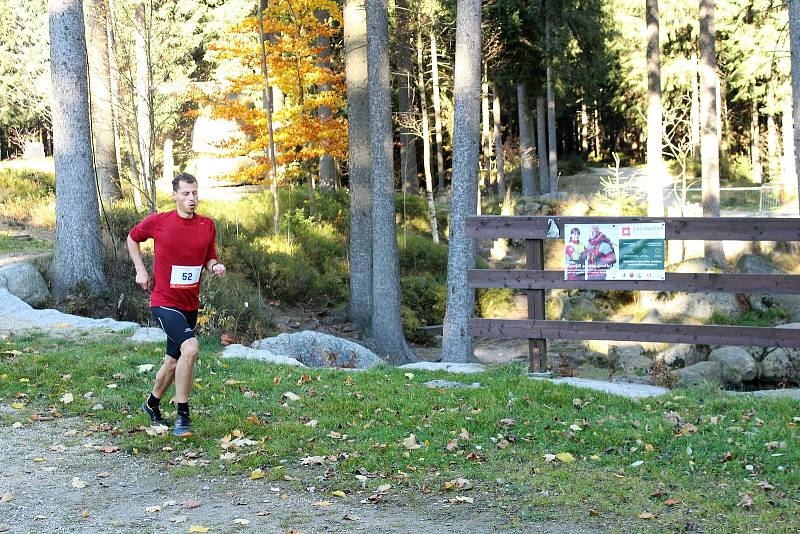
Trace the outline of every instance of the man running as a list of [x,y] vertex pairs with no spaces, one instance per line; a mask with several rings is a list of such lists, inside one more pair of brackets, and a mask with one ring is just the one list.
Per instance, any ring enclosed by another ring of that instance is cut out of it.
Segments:
[[[173,432],[176,436],[185,437],[191,436],[188,400],[194,377],[194,366],[198,358],[199,345],[194,333],[198,314],[201,272],[203,268],[221,277],[226,273],[225,266],[217,260],[215,241],[216,233],[214,221],[196,213],[198,201],[198,185],[194,176],[182,172],[172,181],[175,210],[149,215],[132,229],[127,239],[128,250],[136,270],[136,283],[145,290],[151,290],[150,309],[167,335],[166,354],[149,397],[142,405],[142,409],[150,418],[153,425],[167,425],[160,412],[160,400],[170,385],[175,382],[174,401],[177,405],[177,419]],[[152,238],[154,242],[154,272],[152,281],[143,262],[140,243]]]

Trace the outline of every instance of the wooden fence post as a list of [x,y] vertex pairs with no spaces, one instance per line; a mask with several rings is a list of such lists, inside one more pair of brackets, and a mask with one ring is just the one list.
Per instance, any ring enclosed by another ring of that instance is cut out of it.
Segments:
[[[547,354],[547,344],[546,339],[528,339],[529,357],[529,372],[537,372],[543,373],[548,371]],[[526,255],[526,270],[544,270],[544,243],[542,239],[525,239]],[[542,288],[533,290],[527,290],[528,320],[545,320],[545,292]]]

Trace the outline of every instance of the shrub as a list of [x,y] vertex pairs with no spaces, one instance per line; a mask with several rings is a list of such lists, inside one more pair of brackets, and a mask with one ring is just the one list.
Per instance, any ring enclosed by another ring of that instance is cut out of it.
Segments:
[[486,318],[501,318],[507,316],[513,305],[514,290],[508,288],[489,288],[478,290],[476,315]]
[[446,276],[448,248],[444,243],[434,243],[430,238],[409,234],[403,247],[403,239],[399,239],[399,262],[401,271],[405,274],[418,273],[428,273],[443,280]]

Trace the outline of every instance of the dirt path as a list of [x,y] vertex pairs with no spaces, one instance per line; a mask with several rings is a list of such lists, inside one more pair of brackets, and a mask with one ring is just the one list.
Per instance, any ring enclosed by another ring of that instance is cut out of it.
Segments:
[[[472,491],[475,504],[452,505],[435,498],[420,499],[413,496],[388,496],[378,504],[359,504],[367,495],[349,495],[343,499],[311,493],[301,493],[285,484],[243,477],[206,476],[176,477],[150,460],[120,452],[104,453],[97,448],[110,444],[106,434],[85,432],[85,423],[77,418],[50,422],[26,423],[17,428],[5,426],[0,431],[0,532],[29,533],[97,533],[189,532],[193,525],[207,526],[210,532],[284,532],[293,530],[306,533],[327,532],[368,532],[372,533],[445,532],[452,534],[531,532],[558,533],[595,532],[576,525],[543,523],[508,526],[501,515],[492,510],[490,495]],[[323,507],[313,504],[323,500],[332,501],[331,506]],[[190,508],[183,504],[193,500],[197,506]],[[9,409],[0,404],[0,413]]]

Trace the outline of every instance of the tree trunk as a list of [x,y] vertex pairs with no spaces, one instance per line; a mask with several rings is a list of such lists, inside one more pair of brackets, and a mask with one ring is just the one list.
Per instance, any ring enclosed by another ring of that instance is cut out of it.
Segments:
[[265,111],[266,115],[268,130],[268,147],[266,155],[270,162],[271,174],[272,179],[270,183],[273,200],[273,233],[278,235],[280,228],[280,204],[278,186],[278,176],[276,162],[276,151],[274,139],[274,133],[272,113],[273,113],[273,104],[272,100],[273,92],[269,82],[269,72],[267,63],[265,46],[267,38],[264,31],[263,18],[263,14],[268,6],[268,0],[259,0],[258,7],[259,11],[258,15],[259,19],[259,44],[261,65],[261,71],[263,79],[262,96],[262,107]]
[[54,256],[49,269],[54,299],[63,300],[71,290],[82,282],[89,291],[99,291],[107,287],[101,266],[101,252],[99,208],[94,177],[89,103],[88,68],[83,9],[81,0],[49,0],[49,27],[51,78],[59,81],[58,86],[54,84],[52,112],[56,182],[56,235]]
[[502,139],[502,124],[500,99],[496,84],[492,83],[493,104],[492,106],[493,124],[495,147],[495,157],[497,180],[497,187],[498,195],[501,200],[505,199],[507,186],[504,168],[504,147]]
[[793,136],[794,136],[792,121],[792,100],[787,97],[784,107],[782,122],[783,148],[783,171],[782,180],[783,186],[782,191],[784,199],[793,198],[797,193],[797,189],[798,183],[795,165],[794,142]]
[[762,174],[761,149],[761,140],[759,118],[759,110],[757,100],[753,99],[751,109],[751,152],[752,174],[752,181],[757,184],[761,184],[763,179]]
[[691,128],[690,141],[692,149],[692,157],[697,160],[700,154],[700,96],[698,80],[700,67],[698,58],[694,55],[693,62],[695,69],[691,74],[691,96],[692,100],[690,114],[690,126]]
[[467,270],[474,267],[476,254],[474,242],[466,236],[465,227],[466,217],[475,214],[480,135],[481,36],[481,0],[457,0],[455,69],[454,74],[454,131],[452,203],[450,218],[450,237],[448,255],[447,302],[443,333],[442,361],[465,362],[473,358],[472,340],[468,332],[468,321],[473,314],[475,297],[474,290],[467,284]]
[[664,181],[664,169],[662,163],[662,107],[660,61],[659,20],[659,13],[658,0],[646,0],[647,49],[648,81],[647,141],[648,195],[648,215],[652,217],[660,217],[664,215],[663,189]]
[[108,5],[106,0],[92,0],[88,18],[88,33],[92,126],[97,176],[101,198],[108,205],[121,198],[122,194],[117,163],[112,104],[108,39]]
[[767,91],[767,165],[768,175],[770,182],[776,182],[779,178],[778,147],[777,149],[778,139],[777,124],[774,117],[775,111],[774,93],[771,81]]
[[547,106],[548,146],[548,165],[549,187],[550,193],[554,195],[557,191],[557,181],[558,177],[557,160],[556,114],[555,107],[554,82],[552,72],[551,29],[551,25],[549,17],[550,9],[545,21],[546,37],[546,84]]
[[141,167],[140,174],[143,189],[147,198],[150,213],[156,212],[155,183],[153,172],[153,145],[154,141],[150,54],[149,44],[150,38],[143,0],[138,0],[135,9],[135,49],[136,67],[135,100],[137,123],[137,141]]
[[594,130],[594,148],[595,154],[598,159],[602,159],[602,131],[600,123],[600,115],[598,102],[595,99],[595,104],[593,116]]
[[393,156],[390,73],[388,50],[388,9],[387,0],[366,0],[369,110],[370,138],[370,149],[372,161],[373,301],[382,305],[373,307],[370,344],[379,355],[388,357],[390,362],[397,365],[417,360],[405,341],[401,316],[401,299],[398,251],[396,233],[394,193]]
[[[796,175],[800,170],[800,68],[800,4],[797,0],[793,0],[788,3],[791,69],[792,105],[792,117],[794,149],[795,162],[794,166]],[[795,179],[794,183],[800,187],[800,174]],[[800,195],[798,195],[798,202],[800,202]]]
[[427,98],[424,77],[423,45],[421,31],[421,26],[418,22],[417,29],[417,91],[420,97],[420,104],[422,116],[422,131],[425,181],[429,215],[432,238],[435,243],[439,243],[438,228],[435,204],[433,192],[433,179],[431,165],[431,154],[430,131],[427,103]]
[[350,316],[355,327],[363,332],[369,332],[372,316],[372,199],[370,141],[366,31],[364,0],[346,0],[343,11],[344,43],[348,114],[348,170],[350,190],[349,266],[350,288]]
[[[719,192],[719,135],[717,129],[716,97],[717,93],[716,89],[717,83],[714,17],[714,0],[700,0],[700,29],[699,44],[701,59],[700,117],[701,121],[701,163],[703,210],[703,217],[720,217]],[[727,265],[721,241],[705,241],[705,257],[716,262],[723,267]]]
[[549,191],[549,168],[547,156],[547,143],[546,98],[541,96],[537,98],[536,128],[537,126],[537,154],[539,177],[539,193],[543,195]]
[[[331,189],[335,188],[337,171],[335,162],[332,156],[326,154],[321,156],[318,163],[319,167],[319,185],[321,189]],[[331,42],[330,37],[324,36],[316,38],[316,44],[320,49],[318,65],[324,68],[330,68]],[[318,110],[318,114],[321,119],[326,121],[331,118],[331,110],[326,106],[320,106]],[[327,10],[315,10],[315,16],[317,20],[324,23],[328,19],[330,15]],[[331,91],[331,85],[327,83],[317,87],[318,91]]]
[[174,178],[174,169],[173,146],[173,141],[171,138],[167,137],[164,142],[163,153],[162,178],[165,183],[171,183]]
[[[483,69],[481,89],[481,114],[483,161],[483,172],[478,185],[480,199],[481,189],[492,182],[491,175],[492,141],[490,127],[489,85],[486,63],[483,63]],[[481,207],[479,202],[478,207],[479,214]]]
[[414,89],[415,81],[413,70],[412,48],[408,31],[409,25],[409,0],[396,0],[395,25],[397,44],[396,59],[399,79],[398,90],[398,110],[401,120],[399,142],[400,140],[400,158],[401,178],[404,190],[410,193],[418,193],[417,159],[414,128],[409,124],[415,122],[416,114],[414,108]]
[[433,24],[431,23],[430,38],[432,79],[432,90],[434,113],[434,128],[436,147],[438,190],[441,195],[444,191],[446,186],[445,179],[444,159],[440,91],[438,64],[438,56],[437,43]]
[[523,196],[531,196],[535,194],[534,185],[534,175],[532,157],[533,148],[532,143],[532,135],[530,121],[529,104],[527,94],[527,88],[525,83],[516,83],[518,110],[519,134],[520,156],[520,165],[522,185],[522,192]]
[[123,166],[121,151],[120,126],[120,121],[119,84],[118,80],[119,74],[119,68],[116,57],[116,26],[113,0],[107,0],[108,9],[107,28],[107,41],[109,65],[109,83],[111,100],[112,120],[112,131],[114,136],[115,148],[115,159],[120,185],[121,195],[123,194],[121,185],[121,173]]
[[581,125],[580,132],[580,136],[581,150],[584,155],[588,156],[589,152],[589,123],[588,112],[585,98],[581,101],[580,114],[580,121]]

